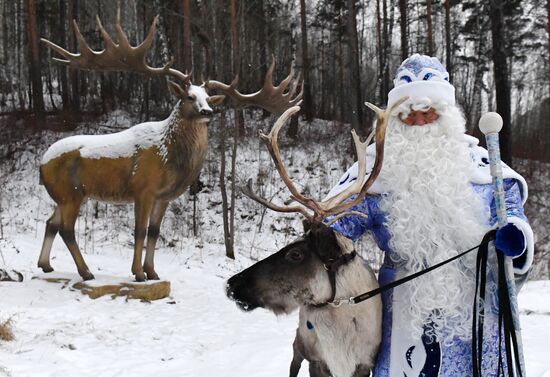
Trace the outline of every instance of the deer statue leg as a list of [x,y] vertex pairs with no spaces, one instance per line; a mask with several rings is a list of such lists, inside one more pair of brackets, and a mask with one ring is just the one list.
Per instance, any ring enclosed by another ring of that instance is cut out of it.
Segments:
[[41,251],[40,256],[38,262],[38,267],[42,269],[46,273],[54,271],[50,263],[50,253],[51,249],[54,239],[58,232],[61,224],[61,211],[57,205],[51,217],[47,220],[45,234]]
[[154,269],[154,254],[157,240],[159,236],[160,226],[166,210],[168,203],[167,201],[157,201],[154,205],[149,221],[147,236],[146,254],[143,268],[148,280],[158,280],[159,278]]
[[79,275],[85,280],[95,279],[93,275],[86,264],[77,244],[75,236],[74,228],[79,211],[81,202],[81,200],[64,203],[59,205],[59,209],[61,214],[61,227],[59,231],[62,238],[70,252],[76,264]]
[[145,274],[142,265],[142,260],[143,248],[146,234],[147,226],[151,212],[153,208],[154,200],[151,195],[144,195],[144,196],[136,200],[135,207],[135,233],[134,256],[131,270],[138,282],[145,281]]

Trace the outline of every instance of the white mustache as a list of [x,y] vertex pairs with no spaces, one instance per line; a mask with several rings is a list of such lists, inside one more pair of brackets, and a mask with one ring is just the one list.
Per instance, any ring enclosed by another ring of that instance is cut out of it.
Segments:
[[405,117],[409,115],[411,111],[421,111],[425,112],[432,108],[433,108],[439,112],[444,111],[446,106],[443,104],[433,102],[430,98],[426,97],[421,98],[409,99],[396,108],[392,111],[392,116],[397,116],[400,114]]

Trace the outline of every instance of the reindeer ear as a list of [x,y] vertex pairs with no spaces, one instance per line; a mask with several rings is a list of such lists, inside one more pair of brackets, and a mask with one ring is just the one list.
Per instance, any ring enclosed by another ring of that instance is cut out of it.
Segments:
[[329,261],[337,259],[342,253],[339,243],[338,243],[335,231],[331,228],[322,223],[314,222],[311,225],[310,231],[308,236],[310,241],[310,246],[315,249],[316,252],[324,263],[328,263]]
[[307,233],[311,228],[312,223],[311,220],[307,219],[303,219],[302,222],[304,233]]
[[172,81],[168,80],[168,86],[171,91],[178,97],[183,98],[187,96],[187,91],[184,89],[178,84]]

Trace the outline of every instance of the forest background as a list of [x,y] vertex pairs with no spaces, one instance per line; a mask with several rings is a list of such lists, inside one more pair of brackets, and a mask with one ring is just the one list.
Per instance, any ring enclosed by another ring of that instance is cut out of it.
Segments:
[[[22,167],[22,156],[45,135],[69,135],[80,131],[84,124],[91,133],[113,131],[105,127],[95,129],[89,125],[122,109],[133,122],[160,119],[168,114],[174,103],[163,78],[147,78],[133,74],[71,71],[51,60],[52,55],[38,39],[44,37],[72,51],[78,50],[71,23],[74,18],[92,49],[102,50],[102,40],[95,21],[96,14],[112,35],[116,10],[120,7],[122,26],[134,44],[143,39],[154,16],[160,14],[159,30],[147,62],[153,66],[161,66],[173,58],[175,68],[193,72],[194,81],[213,79],[229,82],[238,73],[240,77],[239,88],[246,92],[258,89],[273,54],[277,61],[275,76],[279,80],[286,75],[290,66],[301,72],[305,85],[303,111],[299,120],[295,119],[288,131],[288,143],[293,145],[319,143],[325,147],[332,134],[339,135],[354,127],[364,136],[371,128],[372,118],[362,104],[366,100],[383,106],[392,87],[393,73],[403,59],[415,52],[436,56],[446,65],[466,119],[468,132],[480,138],[477,122],[485,111],[497,111],[504,117],[504,128],[501,135],[503,159],[526,177],[531,186],[526,210],[535,228],[538,274],[549,274],[550,236],[547,165],[550,161],[549,100],[550,91],[549,32],[550,0],[490,0],[376,0],[366,1],[344,0],[245,0],[164,0],[85,1],[81,0],[0,0],[0,200],[0,210],[9,206],[10,194],[6,185]],[[221,191],[226,249],[227,255],[234,255],[235,221],[235,211],[239,198],[237,187],[239,143],[256,143],[256,127],[246,122],[241,114],[222,128],[214,126],[211,149],[225,151],[207,163],[219,165],[215,170],[216,179],[205,182],[216,192]],[[194,207],[191,228],[194,234],[201,225]],[[341,151],[353,160],[351,143],[344,143]],[[330,128],[322,129],[312,126],[320,120]],[[0,231],[9,218],[1,214]],[[95,217],[102,210],[95,204]],[[47,145],[32,150],[42,152]],[[232,118],[232,111],[222,116]]]

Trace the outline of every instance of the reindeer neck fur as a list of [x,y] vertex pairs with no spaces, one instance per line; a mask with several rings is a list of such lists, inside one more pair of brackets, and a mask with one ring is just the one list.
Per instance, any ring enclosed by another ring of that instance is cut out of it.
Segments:
[[[373,368],[381,337],[382,305],[380,296],[376,296],[359,305],[344,305],[338,308],[327,305],[323,307],[304,306],[300,307],[300,320],[299,329],[300,335],[306,343],[315,344],[319,354],[326,363],[333,375],[340,377],[351,377],[359,365]],[[351,297],[378,286],[375,275],[360,257],[356,257],[349,263],[339,268],[336,277],[336,298],[346,298]],[[307,320],[313,325],[312,330],[308,329]]]
[[206,154],[207,146],[207,126],[208,120],[204,118],[189,119],[186,115],[180,100],[167,120],[162,142],[161,153],[166,163],[178,168],[188,168],[192,170],[199,170]]

